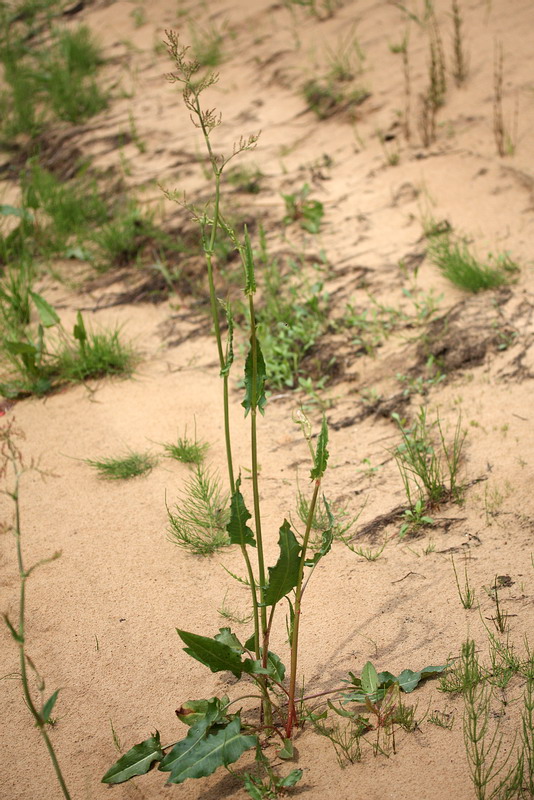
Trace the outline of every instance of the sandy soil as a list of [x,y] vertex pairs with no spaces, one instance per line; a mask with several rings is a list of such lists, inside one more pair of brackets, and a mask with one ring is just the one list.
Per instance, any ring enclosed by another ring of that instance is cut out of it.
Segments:
[[[222,153],[241,135],[262,130],[257,149],[243,158],[266,175],[256,196],[230,192],[227,199],[265,227],[273,252],[297,249],[316,259],[326,253],[325,287],[332,297],[332,320],[351,302],[362,312],[372,297],[414,315],[407,288],[441,297],[433,323],[400,325],[372,355],[361,351],[349,330],[328,333],[315,353],[317,371],[335,355],[338,365],[322,395],[330,430],[330,467],[323,486],[333,505],[359,517],[353,529],[355,545],[373,549],[387,541],[382,557],[371,563],[338,544],[317,570],[305,596],[300,668],[309,693],[327,691],[370,659],[382,671],[445,664],[471,636],[485,662],[496,604],[487,591],[497,576],[509,576],[499,594],[512,641],[522,654],[534,617],[533,535],[534,531],[532,398],[534,390],[532,275],[534,120],[532,67],[534,6],[525,0],[462,2],[469,77],[459,89],[450,77],[446,103],[438,113],[436,142],[423,148],[418,127],[418,96],[426,88],[428,35],[415,21],[409,26],[412,81],[411,144],[406,144],[399,121],[404,106],[401,61],[388,47],[402,39],[406,16],[391,2],[347,0],[330,18],[316,18],[305,8],[243,0],[172,4],[156,0],[145,6],[146,23],[135,27],[132,2],[91,2],[75,18],[95,30],[109,59],[103,74],[117,95],[110,109],[83,127],[58,132],[49,157],[68,163],[75,151],[92,156],[94,167],[143,191],[145,201],[160,202],[156,181],[206,199],[208,189],[199,158],[201,143],[176,90],[163,78],[170,61],[157,45],[166,27],[180,28],[186,40],[192,23],[227,25],[219,84],[210,91],[210,103],[223,111],[223,124],[213,139]],[[214,344],[203,309],[185,292],[159,303],[119,301],[140,279],[123,276],[122,283],[87,284],[74,291],[47,276],[39,288],[69,323],[81,307],[95,325],[120,324],[143,354],[133,380],[94,382],[41,399],[26,399],[7,411],[1,424],[13,418],[26,435],[23,451],[50,475],[27,474],[21,490],[25,556],[30,564],[61,549],[61,558],[35,572],[27,588],[28,648],[51,690],[61,687],[53,740],[74,799],[172,797],[216,799],[246,796],[238,780],[226,773],[168,788],[159,772],[110,789],[99,780],[116,758],[111,724],[125,750],[158,728],[166,744],[186,733],[174,712],[185,700],[239,691],[227,674],[213,675],[183,652],[176,627],[212,636],[225,622],[217,610],[224,604],[245,613],[247,597],[220,566],[242,574],[241,554],[231,549],[207,559],[191,556],[168,541],[165,501],[176,500],[189,468],[165,458],[146,478],[114,483],[101,481],[82,459],[113,455],[127,447],[154,450],[196,423],[198,436],[210,444],[209,464],[224,471],[220,382]],[[474,797],[463,740],[463,699],[441,692],[433,679],[407,698],[424,719],[414,733],[397,733],[397,755],[375,757],[368,746],[360,763],[340,769],[330,743],[307,726],[296,737],[297,763],[305,772],[297,793],[310,798],[425,800]],[[401,440],[390,413],[413,418],[422,403],[438,411],[449,436],[460,416],[467,433],[460,477],[466,488],[464,505],[445,504],[433,512],[434,524],[400,541],[398,533],[407,498],[391,451]],[[295,515],[296,478],[306,489],[307,449],[291,416],[307,396],[289,390],[271,398],[260,427],[261,488],[268,563],[277,559],[277,532],[284,516]],[[48,759],[22,700],[15,647],[5,629],[1,632],[1,666],[4,715],[1,797],[14,800],[60,797]],[[422,221],[431,216],[470,238],[480,254],[507,251],[522,266],[515,284],[498,291],[471,296],[450,285],[426,258]],[[299,87],[327,68],[327,47],[335,50],[353,28],[365,57],[360,83],[371,92],[354,117],[345,111],[322,121],[307,107]],[[298,191],[306,181],[325,208],[324,223],[317,237],[281,223],[285,207],[279,193]],[[493,135],[493,42],[502,42],[504,57],[504,115],[515,141],[515,154],[499,158]],[[0,608],[16,616],[18,585],[13,539],[2,534]],[[506,752],[512,747],[524,681],[516,677],[496,700]],[[244,470],[250,465],[248,427],[243,425],[240,389],[232,389],[232,415],[237,462]],[[426,379],[428,353],[442,359],[446,379],[412,394],[398,376]],[[463,574],[464,560],[478,601],[471,611],[461,607],[450,556]],[[122,173],[117,134],[128,130],[130,113],[147,150],[140,154],[133,141],[123,146],[130,174]],[[452,32],[449,3],[436,2],[448,67],[452,66]],[[168,229],[184,226],[184,211],[169,203],[164,209]],[[455,716],[452,731],[436,727],[427,719],[435,710]],[[285,625],[281,617],[271,647],[284,652]],[[388,152],[399,153],[399,164],[391,166],[377,131],[389,134]],[[310,417],[318,427],[321,410],[311,406]],[[248,636],[248,626],[236,624],[237,635]]]

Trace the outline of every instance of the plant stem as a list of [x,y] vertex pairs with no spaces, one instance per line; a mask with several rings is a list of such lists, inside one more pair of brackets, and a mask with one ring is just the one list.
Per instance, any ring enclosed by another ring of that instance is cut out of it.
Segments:
[[17,463],[17,456],[16,451],[10,440],[8,440],[9,456],[15,475],[15,483],[13,491],[7,493],[13,501],[15,506],[15,519],[14,532],[16,541],[17,559],[20,582],[19,613],[18,629],[16,633],[16,640],[18,645],[22,685],[25,702],[46,745],[59,784],[66,800],[71,800],[70,795],[63,776],[51,741],[46,730],[46,721],[36,707],[30,694],[26,663],[27,659],[25,649],[25,597],[26,581],[31,571],[25,571],[22,551],[19,494],[20,479],[22,472]]
[[295,599],[294,617],[291,646],[291,668],[289,692],[288,707],[288,714],[286,726],[286,738],[291,738],[293,727],[296,721],[295,698],[297,665],[298,661],[298,649],[299,627],[301,611],[302,588],[304,568],[308,543],[315,511],[317,499],[321,483],[320,478],[315,481],[314,491],[310,504],[300,560]]

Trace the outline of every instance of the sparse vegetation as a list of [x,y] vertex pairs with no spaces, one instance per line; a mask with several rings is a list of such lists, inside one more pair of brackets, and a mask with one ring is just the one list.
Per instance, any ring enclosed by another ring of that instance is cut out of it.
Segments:
[[135,451],[131,451],[122,456],[114,457],[107,457],[99,459],[85,459],[85,463],[95,469],[100,477],[106,480],[126,480],[149,474],[157,463],[155,457],[148,453],[144,453]]
[[496,256],[489,254],[485,262],[477,259],[468,248],[467,244],[455,241],[448,235],[434,236],[429,244],[428,252],[433,263],[439,268],[443,275],[460,288],[474,293],[484,290],[497,288],[509,282],[520,267],[506,254],[500,254]]

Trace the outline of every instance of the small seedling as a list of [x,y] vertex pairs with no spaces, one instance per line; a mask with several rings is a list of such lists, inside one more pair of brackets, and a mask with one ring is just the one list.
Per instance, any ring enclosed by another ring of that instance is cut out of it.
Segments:
[[467,78],[468,72],[468,65],[466,56],[464,50],[464,46],[462,30],[463,21],[458,0],[451,0],[451,9],[453,24],[453,44],[454,64],[452,73],[457,86],[461,86]]
[[456,584],[460,600],[464,609],[470,609],[473,607],[475,599],[475,591],[471,588],[467,571],[467,564],[464,565],[464,584],[463,589],[460,584],[454,560],[454,559],[451,555],[451,560],[455,577]]
[[418,498],[412,507],[404,510],[403,515],[405,522],[403,522],[399,531],[399,538],[401,539],[409,533],[413,533],[423,526],[428,525],[433,525],[435,520],[426,514],[426,507],[422,498]]
[[147,453],[136,452],[132,451],[121,457],[111,457],[99,459],[83,459],[87,464],[96,470],[100,478],[108,480],[128,480],[135,477],[149,474],[156,465],[157,459],[153,456]]
[[438,727],[443,728],[447,730],[452,730],[454,723],[454,714],[436,710],[428,717],[428,721]]
[[322,218],[324,214],[324,206],[320,201],[316,200],[308,199],[311,190],[309,185],[306,182],[298,193],[282,195],[285,203],[285,215],[283,219],[283,223],[287,225],[297,220],[301,227],[311,233],[319,233]]

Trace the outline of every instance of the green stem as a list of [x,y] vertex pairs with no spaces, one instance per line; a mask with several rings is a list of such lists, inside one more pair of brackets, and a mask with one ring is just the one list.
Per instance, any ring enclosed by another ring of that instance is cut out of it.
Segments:
[[15,504],[15,533],[17,553],[17,559],[20,581],[18,640],[20,666],[23,691],[26,704],[45,743],[59,784],[66,800],[71,800],[70,795],[61,771],[53,746],[46,730],[46,722],[41,714],[36,708],[30,693],[26,663],[25,640],[25,597],[26,581],[29,574],[24,568],[22,551],[19,494],[19,486],[21,473],[17,466],[14,454],[12,450],[12,463],[15,473],[15,487],[13,492],[9,493]]
[[306,553],[317,501],[321,480],[317,478],[315,485],[313,494],[308,513],[306,528],[303,542],[296,588],[294,616],[291,646],[291,667],[288,706],[288,715],[286,725],[286,738],[291,738],[293,727],[296,721],[295,699],[298,652],[299,626],[300,622],[303,578],[306,557]]
[[[252,399],[251,414],[251,445],[252,479],[255,527],[256,535],[260,594],[262,602],[265,590],[266,578],[261,521],[259,489],[259,474],[257,444],[257,414],[258,364],[257,337],[253,296],[249,294],[250,330],[250,342],[252,358],[252,386],[251,395]],[[267,633],[267,607],[261,606],[262,637]]]

